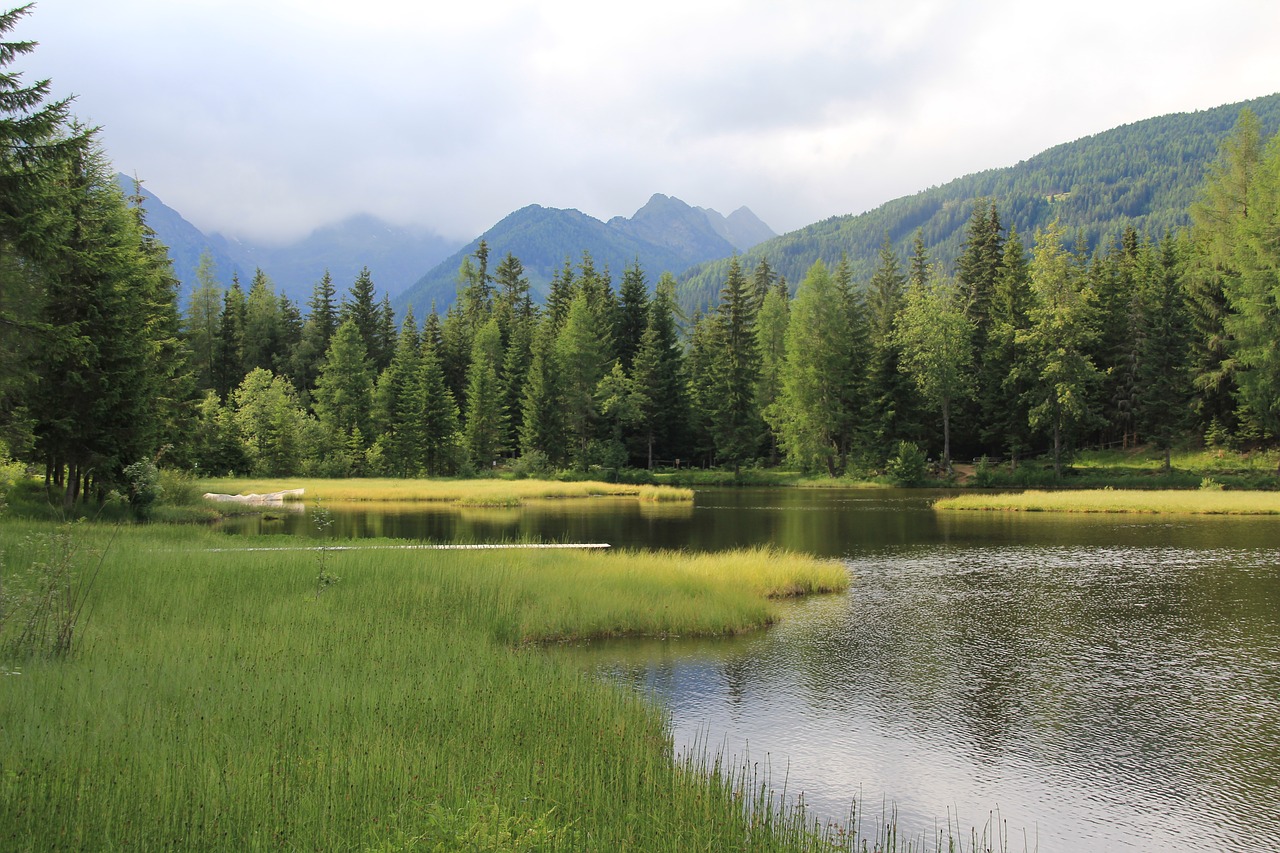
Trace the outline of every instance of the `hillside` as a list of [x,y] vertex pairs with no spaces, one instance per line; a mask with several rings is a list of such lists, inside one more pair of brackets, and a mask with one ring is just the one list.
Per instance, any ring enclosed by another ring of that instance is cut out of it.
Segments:
[[[1054,147],[1016,165],[969,175],[856,215],[836,216],[762,243],[744,254],[743,266],[750,269],[762,256],[794,286],[817,258],[834,265],[846,253],[859,280],[870,277],[886,233],[905,263],[917,229],[921,229],[931,259],[950,273],[960,252],[967,223],[977,199],[994,198],[1004,225],[1014,225],[1028,247],[1035,230],[1059,217],[1070,233],[1081,234],[1091,249],[1118,236],[1127,225],[1155,237],[1189,223],[1187,212],[1222,137],[1233,127],[1242,107],[1256,112],[1267,135],[1280,128],[1280,93],[1244,102],[1192,113],[1174,114],[1133,123]],[[728,259],[720,259],[688,270],[681,276],[680,299],[686,311],[714,303],[727,271]]]
[[427,273],[407,291],[392,301],[400,311],[411,305],[421,317],[435,304],[442,312],[456,297],[457,274],[463,260],[485,240],[493,264],[510,252],[521,260],[536,299],[541,301],[552,278],[567,259],[576,264],[584,252],[590,253],[597,269],[608,269],[615,279],[638,259],[651,286],[663,271],[678,273],[693,265],[746,250],[775,233],[744,207],[725,217],[715,211],[691,206],[677,198],[656,194],[630,218],[616,217],[606,223],[573,209],[547,208],[534,204],[515,211]]

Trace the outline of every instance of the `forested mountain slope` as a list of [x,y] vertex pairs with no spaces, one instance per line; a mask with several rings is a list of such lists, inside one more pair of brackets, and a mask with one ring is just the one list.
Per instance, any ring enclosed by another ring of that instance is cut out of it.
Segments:
[[[1117,238],[1128,225],[1155,238],[1189,223],[1187,212],[1223,137],[1230,131],[1243,107],[1255,112],[1266,135],[1280,127],[1280,93],[1244,102],[1191,113],[1173,114],[1136,122],[1049,149],[1014,166],[977,173],[887,203],[866,213],[833,217],[757,245],[743,256],[742,267],[749,269],[762,257],[794,287],[818,258],[833,266],[846,253],[858,280],[869,279],[886,233],[901,258],[907,258],[917,228],[921,230],[930,258],[950,273],[960,252],[964,230],[977,199],[994,199],[1004,226],[1013,225],[1028,245],[1034,232],[1059,217],[1068,234],[1081,235],[1091,249]],[[680,303],[688,311],[713,303],[729,269],[727,258],[692,267],[681,276]]]
[[677,198],[656,194],[630,218],[616,217],[604,222],[573,209],[546,208],[533,203],[510,214],[458,252],[442,261],[395,301],[399,310],[412,306],[422,316],[435,304],[442,313],[457,295],[457,273],[464,259],[473,254],[484,240],[495,265],[509,252],[520,259],[537,302],[545,298],[547,286],[567,260],[576,265],[586,252],[599,270],[608,270],[615,281],[638,260],[652,286],[663,271],[677,273],[693,265],[746,250],[763,240],[776,235],[745,206],[726,217],[715,211],[691,206]]

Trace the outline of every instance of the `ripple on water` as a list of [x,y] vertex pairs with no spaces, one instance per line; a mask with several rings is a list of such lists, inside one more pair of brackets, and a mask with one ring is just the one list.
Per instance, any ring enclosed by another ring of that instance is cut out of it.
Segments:
[[800,603],[777,629],[745,640],[703,646],[686,658],[674,646],[660,667],[643,666],[642,682],[668,705],[681,748],[701,742],[770,767],[791,793],[804,791],[806,807],[824,819],[842,819],[860,791],[868,794],[871,826],[884,796],[907,832],[924,834],[958,816],[962,827],[983,826],[997,810],[1016,841],[1024,828],[1041,850],[1236,850],[1271,845],[1280,831],[1280,550],[1219,548],[1038,546],[964,547],[940,546],[893,549],[851,561],[855,582],[848,596]]

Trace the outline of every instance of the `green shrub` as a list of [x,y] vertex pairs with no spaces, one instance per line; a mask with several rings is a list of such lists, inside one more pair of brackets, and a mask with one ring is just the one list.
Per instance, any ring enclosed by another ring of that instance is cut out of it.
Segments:
[[900,441],[897,445],[895,453],[888,461],[886,469],[887,476],[896,486],[917,486],[926,481],[929,475],[928,461],[924,452],[914,442]]

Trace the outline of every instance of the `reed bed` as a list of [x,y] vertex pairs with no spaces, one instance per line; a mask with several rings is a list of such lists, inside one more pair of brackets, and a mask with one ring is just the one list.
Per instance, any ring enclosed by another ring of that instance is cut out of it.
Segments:
[[[685,850],[827,850],[853,846],[847,838],[751,792],[761,780],[703,761],[676,761],[664,714],[629,691],[596,680],[524,642],[598,633],[736,631],[771,618],[764,596],[844,586],[843,567],[765,550],[697,558],[687,555],[397,551],[285,552],[215,551],[228,539],[201,529],[126,528],[114,533],[80,524],[69,534],[102,565],[70,655],[7,660],[0,678],[0,846],[6,849]],[[53,526],[0,524],[0,547],[7,568],[32,563]]]
[[940,499],[934,503],[934,509],[1040,512],[1106,513],[1173,513],[1215,515],[1280,515],[1280,493],[1251,491],[1179,490],[1134,490],[1102,489],[1071,491],[1032,491],[1002,494],[965,494]]
[[221,478],[200,481],[201,491],[231,494],[267,493],[284,489],[301,488],[305,490],[304,500],[320,500],[338,502],[441,502],[480,507],[516,507],[529,500],[621,496],[636,497],[645,501],[693,501],[693,490],[664,486],[647,486],[586,481],[504,480],[490,479],[317,479],[295,478],[276,480],[253,480],[237,478]]

